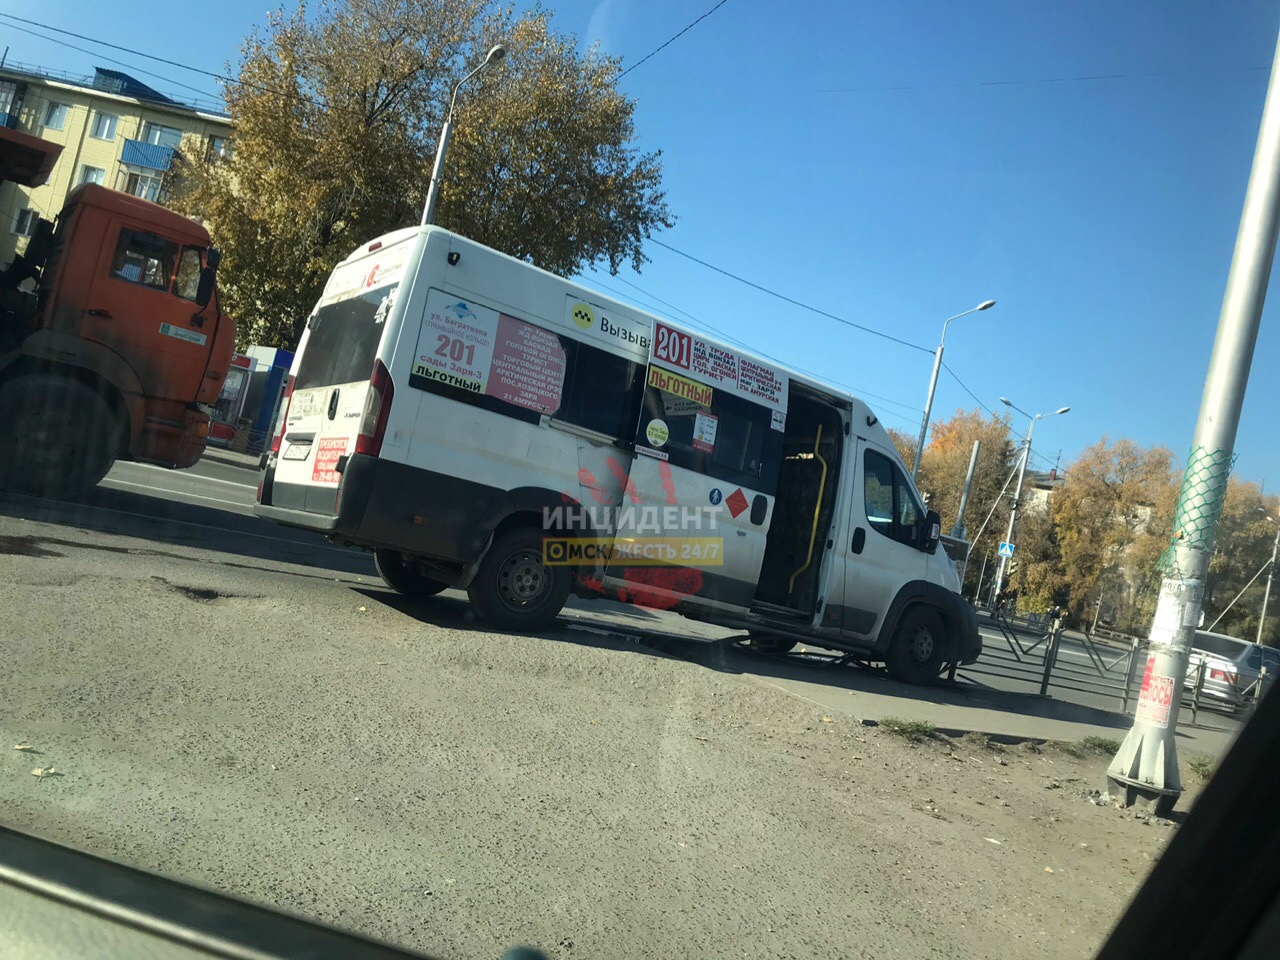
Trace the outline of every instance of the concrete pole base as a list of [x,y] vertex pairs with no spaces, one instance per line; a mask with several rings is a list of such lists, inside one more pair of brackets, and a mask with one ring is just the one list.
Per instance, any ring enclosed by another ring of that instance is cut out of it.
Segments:
[[1121,806],[1127,807],[1138,806],[1148,810],[1160,817],[1169,817],[1182,793],[1182,789],[1163,789],[1150,784],[1135,782],[1109,773],[1107,779],[1108,795]]

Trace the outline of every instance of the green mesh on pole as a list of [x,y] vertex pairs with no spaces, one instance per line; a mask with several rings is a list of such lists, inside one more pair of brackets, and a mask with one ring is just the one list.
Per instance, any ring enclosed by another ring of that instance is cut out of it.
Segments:
[[1172,538],[1169,546],[1160,557],[1159,568],[1167,571],[1172,565],[1176,547],[1183,545],[1204,550],[1213,534],[1226,497],[1229,476],[1236,457],[1226,451],[1198,447],[1193,449],[1188,461],[1176,507]]

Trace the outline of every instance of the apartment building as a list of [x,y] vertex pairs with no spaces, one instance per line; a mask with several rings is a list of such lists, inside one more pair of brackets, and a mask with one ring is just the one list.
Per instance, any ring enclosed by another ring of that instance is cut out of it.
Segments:
[[164,204],[177,155],[191,162],[210,162],[229,155],[232,126],[230,117],[167,97],[127,74],[97,67],[93,77],[76,77],[22,64],[0,65],[0,124],[64,146],[50,180],[39,188],[25,188],[12,183],[0,184],[0,267],[23,249],[40,216],[52,220],[63,207],[67,194],[80,183],[93,182]]

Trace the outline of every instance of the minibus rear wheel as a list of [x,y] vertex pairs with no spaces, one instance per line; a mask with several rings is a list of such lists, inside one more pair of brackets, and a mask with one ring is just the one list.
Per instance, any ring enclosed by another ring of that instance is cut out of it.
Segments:
[[536,631],[550,626],[556,619],[570,593],[572,569],[568,566],[546,565],[543,561],[543,531],[529,527],[517,527],[499,535],[486,553],[468,590],[470,603],[481,618],[504,630],[519,631]]
[[386,584],[402,595],[415,598],[428,598],[438,594],[447,588],[447,584],[425,576],[407,562],[403,554],[394,550],[379,548],[374,550],[374,558],[377,571]]

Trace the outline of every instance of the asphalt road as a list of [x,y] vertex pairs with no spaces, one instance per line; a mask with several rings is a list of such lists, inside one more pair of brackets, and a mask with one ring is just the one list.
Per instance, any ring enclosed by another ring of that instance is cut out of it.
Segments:
[[[1100,781],[1102,759],[993,754],[974,742],[914,746],[786,689],[786,670],[722,644],[647,635],[643,646],[581,618],[534,637],[489,633],[456,595],[411,604],[373,580],[368,556],[260,522],[248,514],[253,488],[213,463],[183,475],[122,466],[87,502],[0,501],[0,739],[0,819],[20,829],[448,957],[495,957],[507,945],[531,941],[559,957],[1029,957],[1089,955],[1149,864],[1163,833],[1085,801],[1079,788]],[[921,694],[859,670],[840,674],[896,690],[905,705]],[[639,630],[656,614],[628,611]]]
[[[819,648],[809,648],[810,656],[765,659],[700,643],[732,636],[732,631],[665,613],[607,601],[570,598],[564,618],[575,630],[657,644],[677,656],[732,668],[827,707],[858,710],[863,717],[895,714],[929,719],[939,726],[964,726],[968,709],[982,710],[987,732],[1062,739],[1097,733],[1119,738],[1127,727],[1118,696],[1094,686],[1090,657],[1079,642],[1065,636],[1058,663],[1079,672],[1060,671],[1061,684],[1050,688],[1051,702],[1038,701],[1039,649],[1023,664],[1012,663],[1005,638],[987,624],[982,627],[987,653],[974,670],[963,671],[957,688],[926,691],[893,683],[880,669],[830,668]],[[134,463],[119,463],[92,495],[79,504],[29,500],[0,505],[0,512],[97,531],[140,537],[159,543],[200,547],[225,555],[220,562],[250,569],[283,569],[282,565],[305,565],[330,576],[352,576],[380,586],[370,553],[334,545],[314,533],[286,528],[252,515],[258,472],[206,458],[189,470],[175,471]],[[1219,756],[1240,728],[1235,718],[1204,710],[1193,725],[1185,709],[1179,720],[1187,749]],[[991,720],[991,714],[1007,713],[1005,720]],[[461,592],[450,591],[445,595],[463,600]]]
[[337,546],[307,531],[291,530],[252,515],[258,475],[252,471],[204,459],[190,470],[174,471],[136,463],[118,463],[93,493],[76,503],[22,497],[0,502],[0,514],[106,533],[138,537],[162,544],[196,546],[227,554],[226,562],[256,566],[263,562],[300,564],[343,574],[376,576],[369,553]]

